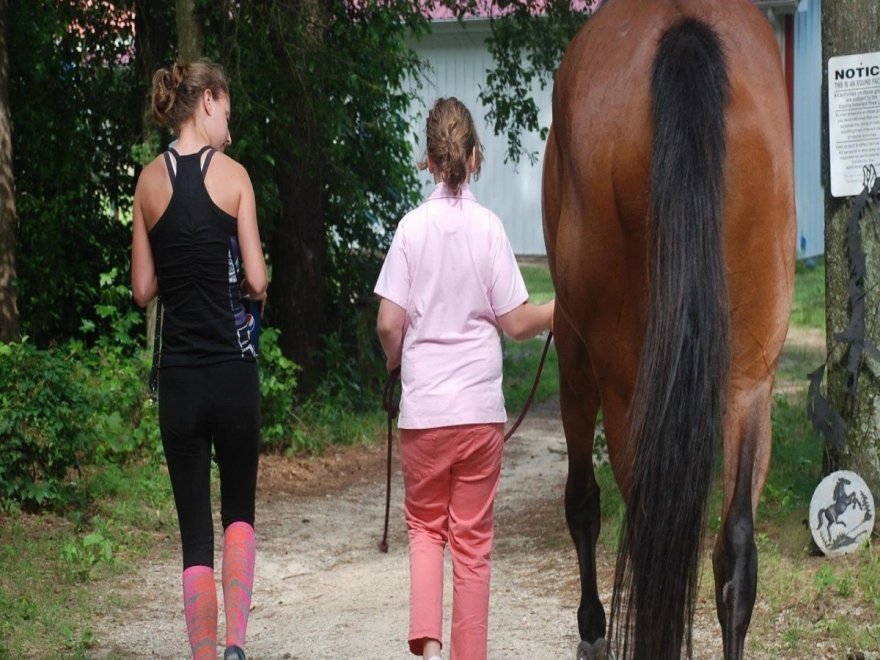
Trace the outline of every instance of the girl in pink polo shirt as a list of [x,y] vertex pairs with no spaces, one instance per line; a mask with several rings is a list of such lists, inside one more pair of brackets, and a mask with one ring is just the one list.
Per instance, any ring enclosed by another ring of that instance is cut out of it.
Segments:
[[493,538],[493,504],[499,482],[506,415],[502,390],[502,356],[500,329],[517,341],[533,337],[551,326],[554,301],[538,306],[528,303],[528,294],[500,219],[477,202],[468,185],[471,174],[478,174],[484,153],[468,109],[455,98],[436,100],[427,120],[427,159],[418,166],[431,172],[437,185],[428,200],[401,219],[374,291],[381,297],[377,327],[389,370],[401,366],[402,392],[399,423],[411,576],[409,646],[412,653],[428,659],[441,657],[444,552],[447,542],[451,550],[454,583],[450,658],[460,660],[486,659],[491,545]]

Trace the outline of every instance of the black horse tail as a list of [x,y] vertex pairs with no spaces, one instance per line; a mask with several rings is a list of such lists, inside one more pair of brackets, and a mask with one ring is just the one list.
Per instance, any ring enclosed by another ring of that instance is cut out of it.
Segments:
[[642,660],[678,660],[685,645],[688,658],[692,655],[691,635],[706,507],[722,433],[722,418],[729,364],[729,316],[722,244],[722,207],[725,149],[725,109],[730,90],[723,47],[715,30],[694,19],[684,19],[662,34],[653,65],[651,86],[654,133],[651,161],[651,200],[649,230],[649,296],[647,326],[630,413],[629,445],[634,455],[632,479],[627,490],[628,504],[616,569],[612,607],[612,631],[620,657]]

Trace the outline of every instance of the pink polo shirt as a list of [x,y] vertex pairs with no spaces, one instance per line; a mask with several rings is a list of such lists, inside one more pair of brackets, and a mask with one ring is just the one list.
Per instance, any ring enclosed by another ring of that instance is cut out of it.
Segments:
[[402,391],[399,428],[416,429],[466,424],[505,422],[507,418],[502,391],[502,354],[498,318],[527,301],[529,296],[500,219],[478,203],[466,184],[455,197],[444,183],[439,183],[427,201],[406,215],[400,222],[374,290],[376,294],[406,309],[401,372]]

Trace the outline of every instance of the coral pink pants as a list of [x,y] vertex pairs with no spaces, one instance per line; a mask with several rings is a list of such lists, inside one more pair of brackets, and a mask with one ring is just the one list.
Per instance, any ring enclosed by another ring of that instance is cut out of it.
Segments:
[[409,646],[413,654],[421,655],[425,639],[442,640],[442,618],[444,550],[448,541],[453,565],[453,601],[450,657],[454,660],[484,660],[487,654],[490,554],[493,538],[493,504],[499,482],[503,445],[503,424],[476,424],[428,429],[401,429],[401,452],[405,491],[405,513],[408,530],[411,581]]

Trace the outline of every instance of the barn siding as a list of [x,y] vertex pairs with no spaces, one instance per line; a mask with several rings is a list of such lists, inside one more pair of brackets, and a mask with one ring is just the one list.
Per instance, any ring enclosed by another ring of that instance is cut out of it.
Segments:
[[822,102],[821,95],[823,66],[821,56],[821,0],[802,0],[794,17],[795,49],[795,73],[793,102],[795,170],[798,223],[798,257],[809,257],[824,254],[824,188],[821,174],[822,140],[821,114]]
[[[431,67],[418,94],[419,104],[414,110],[417,131],[414,137],[415,153],[420,159],[424,153],[424,123],[427,112],[434,100],[441,96],[456,96],[471,110],[485,149],[486,158],[479,179],[472,182],[471,187],[478,200],[497,214],[503,222],[515,253],[519,255],[545,255],[541,211],[541,180],[544,142],[537,133],[523,135],[523,148],[538,154],[534,166],[525,157],[516,165],[504,162],[507,150],[507,137],[495,135],[491,125],[485,119],[488,109],[479,102],[477,97],[486,80],[486,71],[494,65],[484,42],[491,32],[487,21],[469,21],[462,27],[455,21],[435,23],[434,32],[413,45],[419,56],[427,60]],[[540,125],[549,126],[551,119],[550,83],[543,89],[536,83],[531,92],[541,110]],[[433,179],[425,171],[421,176],[426,196],[433,188]]]
[[[456,96],[471,109],[486,150],[487,157],[480,179],[472,183],[472,188],[480,201],[498,214],[504,224],[514,250],[519,255],[545,255],[541,215],[541,178],[544,142],[536,132],[523,136],[523,145],[529,151],[537,152],[538,160],[533,166],[525,157],[518,164],[504,163],[508,144],[504,136],[496,136],[485,118],[488,109],[478,102],[479,91],[494,63],[483,42],[491,34],[488,20],[472,20],[461,24],[456,21],[436,21],[432,33],[411,44],[415,51],[431,65],[418,96],[417,106],[413,109],[416,131],[413,141],[418,158],[424,154],[424,121],[427,109],[438,96]],[[823,191],[820,174],[821,152],[821,0],[801,0],[795,15],[794,140],[798,222],[798,257],[815,256],[824,252],[824,224]],[[532,93],[541,111],[540,125],[549,127],[551,119],[551,84],[542,89],[535,83]],[[783,48],[782,22],[769,8],[766,12]],[[427,173],[422,173],[425,195],[433,188],[433,181]]]

